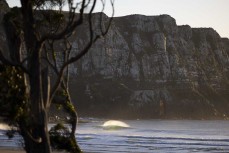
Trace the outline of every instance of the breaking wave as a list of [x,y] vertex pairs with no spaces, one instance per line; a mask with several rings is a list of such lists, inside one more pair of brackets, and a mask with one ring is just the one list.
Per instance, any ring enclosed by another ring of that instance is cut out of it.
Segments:
[[103,126],[102,124],[103,129],[108,130],[115,130],[120,129],[127,128],[131,127],[126,123],[121,121],[115,120],[110,120],[105,122],[104,122]]

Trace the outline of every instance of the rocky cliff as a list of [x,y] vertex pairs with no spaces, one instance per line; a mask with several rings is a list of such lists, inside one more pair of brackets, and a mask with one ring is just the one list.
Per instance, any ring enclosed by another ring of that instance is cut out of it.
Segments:
[[3,23],[2,22],[4,14],[10,10],[9,6],[8,5],[5,0],[1,0],[0,3],[0,49],[7,49],[6,41],[6,37],[5,32],[3,27]]
[[[167,15],[154,16],[130,15],[131,16],[116,17],[109,32],[105,38],[101,40],[92,47],[90,52],[77,63],[72,66],[72,91],[80,112],[87,114],[97,114],[102,115],[127,117],[131,116],[138,117],[159,117],[159,102],[162,98],[166,103],[166,116],[177,118],[210,118],[227,116],[229,107],[229,40],[226,38],[221,38],[217,32],[211,28],[192,28],[188,25],[178,26],[174,18]],[[73,49],[77,52],[84,39],[81,38],[73,40]]]
[[[175,118],[226,118],[229,114],[229,39],[220,37],[218,33],[212,28],[192,28],[188,25],[178,26],[174,18],[167,15],[154,16],[134,15],[120,17],[115,17],[108,34],[102,39],[98,41],[82,59],[70,66],[72,97],[81,115],[111,117],[158,118],[160,113],[159,100],[165,101],[166,114],[162,117]],[[71,37],[72,45],[72,55],[81,50],[87,40],[87,33],[84,26]],[[7,48],[5,45],[6,40],[3,28],[4,27],[0,26],[0,39],[2,48]],[[0,3],[0,5],[7,6],[6,9],[0,11],[0,19],[2,19],[2,14],[7,11],[8,6]],[[104,22],[108,20],[107,16],[103,14]]]

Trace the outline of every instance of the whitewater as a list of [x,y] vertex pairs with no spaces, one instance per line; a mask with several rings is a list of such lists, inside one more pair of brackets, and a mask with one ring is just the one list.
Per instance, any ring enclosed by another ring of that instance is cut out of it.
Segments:
[[[229,153],[229,121],[219,120],[126,120],[122,121],[102,119],[87,118],[78,125],[76,134],[77,140],[81,148],[84,152],[97,153],[189,153],[193,152],[204,153]],[[3,128],[0,132],[0,147],[20,147],[22,140],[18,135],[12,139],[8,139],[4,134],[5,130]]]

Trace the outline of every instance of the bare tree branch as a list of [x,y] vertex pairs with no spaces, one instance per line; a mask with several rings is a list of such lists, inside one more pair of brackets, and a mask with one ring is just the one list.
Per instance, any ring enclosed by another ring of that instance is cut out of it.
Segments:
[[[47,40],[57,40],[61,39],[67,35],[71,34],[74,30],[77,27],[83,23],[83,18],[85,7],[86,0],[83,0],[81,6],[79,17],[79,19],[73,22],[73,19],[75,15],[74,15],[71,17],[69,22],[68,22],[66,27],[61,32],[57,34],[48,34],[42,37],[40,41],[41,42],[43,42]],[[75,9],[73,9],[74,12],[71,11],[73,10],[69,10],[70,15],[72,15],[72,13],[75,13]],[[94,0],[95,2],[97,1],[95,0]]]
[[[92,10],[91,8],[88,19],[89,25],[89,37],[90,39],[86,46],[82,49],[80,53],[79,53],[73,57],[72,57],[67,61],[64,63],[60,69],[58,77],[56,82],[51,90],[51,99],[52,99],[56,91],[59,86],[61,81],[62,81],[63,74],[66,67],[71,64],[77,61],[83,56],[87,53],[94,43],[100,38],[104,36],[108,33],[109,28],[110,28],[113,17],[110,19],[107,27],[104,32],[103,32],[99,35],[94,36],[92,24],[92,13],[95,5],[95,2],[92,8],[93,8]],[[113,1],[111,0],[112,2],[112,7],[114,6]],[[113,13],[111,14],[114,14],[114,10]],[[100,21],[102,21],[101,19]]]
[[20,63],[16,63],[9,60],[5,58],[4,54],[3,56],[1,49],[0,51],[0,61],[4,64],[11,66],[19,67],[21,70],[27,74],[29,74],[28,70]]

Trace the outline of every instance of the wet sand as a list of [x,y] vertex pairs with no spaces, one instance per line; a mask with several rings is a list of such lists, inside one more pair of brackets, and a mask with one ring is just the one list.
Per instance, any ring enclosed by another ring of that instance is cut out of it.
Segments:
[[16,149],[4,148],[0,148],[0,152],[3,153],[25,153],[25,151],[24,150]]

